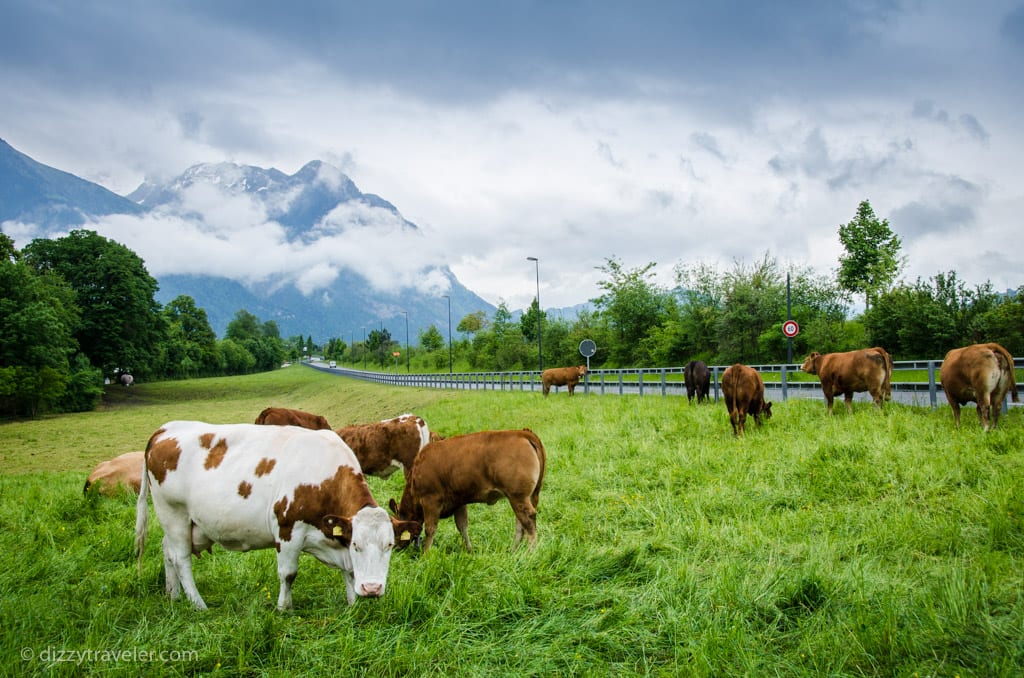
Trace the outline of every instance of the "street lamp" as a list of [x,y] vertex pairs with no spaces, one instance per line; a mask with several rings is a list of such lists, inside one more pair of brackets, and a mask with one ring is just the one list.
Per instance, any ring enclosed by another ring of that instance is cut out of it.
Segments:
[[364,336],[363,349],[362,348],[363,357],[363,361],[364,365],[363,366],[365,372],[366,368],[366,328],[364,325],[362,328]]
[[353,367],[355,363],[354,344],[354,329],[350,331],[350,354],[352,358]]
[[448,320],[449,366],[450,375],[453,371],[452,344],[451,305],[451,300],[450,295],[442,295],[448,300]]
[[407,373],[411,371],[410,365],[409,332],[409,324],[408,311],[402,311],[405,316],[406,326],[406,345],[407,367]]
[[535,262],[536,273],[537,295],[536,299],[538,308],[537,326],[537,336],[539,360],[539,371],[543,372],[542,344],[541,335],[541,318],[542,320],[539,290],[539,260],[535,257],[527,257],[527,260]]

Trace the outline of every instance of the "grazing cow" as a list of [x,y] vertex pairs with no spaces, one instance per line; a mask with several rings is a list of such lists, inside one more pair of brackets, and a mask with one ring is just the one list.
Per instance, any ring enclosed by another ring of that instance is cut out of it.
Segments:
[[330,430],[331,427],[325,417],[294,409],[278,407],[268,407],[263,410],[255,420],[255,424],[266,425],[286,425],[297,426],[314,430]]
[[87,493],[91,489],[107,496],[115,496],[123,487],[135,493],[139,493],[141,482],[144,451],[137,451],[123,454],[98,464],[85,481],[83,493]]
[[347,602],[353,605],[356,596],[377,597],[384,593],[392,548],[406,546],[420,532],[419,524],[394,520],[374,501],[354,454],[333,431],[311,431],[303,428],[246,424],[216,425],[192,421],[169,421],[152,435],[145,453],[142,482],[137,507],[135,540],[140,570],[149,517],[147,495],[152,492],[154,509],[164,531],[163,548],[167,592],[175,600],[182,590],[197,609],[206,608],[193,579],[191,558],[218,543],[228,550],[245,551],[275,547],[280,588],[277,607],[284,610],[292,606],[291,590],[302,551],[310,554],[328,566],[343,570]]
[[960,406],[970,401],[976,402],[979,419],[984,430],[988,431],[990,427],[996,428],[1006,394],[1009,390],[1013,402],[1019,402],[1015,379],[1013,358],[1005,348],[996,343],[974,345],[950,350],[946,355],[940,369],[940,380],[948,401],[953,411],[956,427],[960,427]]
[[684,369],[684,379],[688,400],[691,404],[695,395],[699,404],[709,397],[710,387],[710,372],[706,364],[702,361],[695,360],[687,363]]
[[124,373],[120,375],[119,381],[122,385],[126,387],[132,386],[134,382],[133,374]]
[[542,380],[543,394],[546,398],[549,393],[551,386],[567,386],[569,396],[573,396],[575,387],[587,372],[587,368],[584,364],[579,366],[547,369],[542,372]]
[[876,352],[883,356],[886,362],[886,374],[883,386],[884,397],[886,401],[891,401],[892,397],[891,392],[891,381],[893,373],[893,363],[890,355],[883,347],[874,347],[867,350]]
[[434,439],[424,419],[412,414],[404,414],[395,418],[367,424],[351,425],[334,430],[354,452],[364,473],[387,479],[396,469],[402,469],[407,483],[415,457],[423,447]]
[[821,354],[815,351],[808,355],[800,368],[805,372],[817,375],[827,402],[828,413],[832,415],[834,397],[839,394],[843,394],[847,412],[852,414],[852,401],[854,392],[869,392],[876,406],[881,407],[887,391],[887,384],[891,388],[890,368],[891,359],[884,349],[872,348],[839,353]]
[[389,507],[402,520],[421,522],[425,536],[423,551],[428,550],[432,544],[439,519],[453,516],[468,552],[472,549],[468,535],[468,503],[494,504],[503,496],[508,499],[516,518],[514,545],[518,545],[525,534],[531,548],[536,542],[536,512],[546,464],[546,451],[538,436],[528,429],[477,432],[448,438],[429,444],[420,451],[413,465],[410,481],[406,485],[398,506],[392,498]]
[[760,427],[762,415],[765,419],[771,418],[771,403],[764,400],[764,383],[759,373],[751,367],[737,363],[726,369],[722,376],[721,385],[725,403],[728,410],[734,435],[740,437],[744,436],[745,424],[748,413],[753,416],[756,424]]

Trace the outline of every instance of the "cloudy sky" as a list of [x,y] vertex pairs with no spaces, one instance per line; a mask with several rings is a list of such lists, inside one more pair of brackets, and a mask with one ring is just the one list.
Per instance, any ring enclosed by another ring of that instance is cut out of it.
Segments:
[[[423,231],[418,241],[396,248],[367,237],[352,243],[348,262],[376,262],[380,250],[396,275],[432,263],[448,263],[463,283],[491,302],[523,308],[536,294],[536,256],[544,307],[571,305],[598,296],[599,267],[613,256],[629,268],[656,262],[659,282],[669,284],[674,264],[752,262],[768,252],[780,261],[832,272],[842,251],[836,234],[865,198],[903,240],[908,280],[954,269],[970,286],[990,280],[999,290],[1024,284],[1020,252],[1024,198],[1024,78],[1024,4],[1020,0],[973,3],[941,0],[638,2],[560,0],[489,3],[476,1],[311,2],[77,2],[58,0],[0,0],[0,138],[34,158],[127,195],[144,180],[174,177],[196,163],[229,161],[292,172],[318,158],[345,172],[362,191],[384,196]],[[138,226],[120,231],[156,274],[176,260],[165,230]],[[262,257],[238,246],[239,268],[268,266],[297,252],[254,214]],[[307,251],[298,258],[307,271],[316,265]],[[147,242],[161,230],[162,245]]]

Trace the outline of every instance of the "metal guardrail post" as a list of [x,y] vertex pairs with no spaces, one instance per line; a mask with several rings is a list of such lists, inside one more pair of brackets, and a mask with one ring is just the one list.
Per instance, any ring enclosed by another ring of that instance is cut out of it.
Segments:
[[715,365],[712,369],[713,375],[713,382],[715,404],[719,401],[719,367]]
[[927,364],[929,385],[929,400],[931,409],[936,409],[937,405],[937,390],[935,374],[935,360],[929,360]]

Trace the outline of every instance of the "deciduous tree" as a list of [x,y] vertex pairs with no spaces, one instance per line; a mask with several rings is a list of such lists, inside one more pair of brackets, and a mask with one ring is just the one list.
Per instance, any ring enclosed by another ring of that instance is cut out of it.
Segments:
[[887,220],[877,218],[868,200],[864,200],[859,204],[855,218],[839,227],[839,239],[845,251],[839,258],[838,283],[841,289],[853,294],[864,294],[866,308],[870,308],[876,296],[888,289],[896,279],[904,263],[900,255],[901,239],[892,231]]

